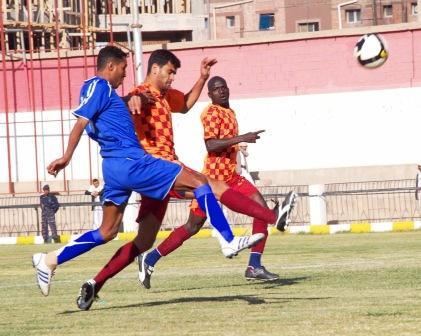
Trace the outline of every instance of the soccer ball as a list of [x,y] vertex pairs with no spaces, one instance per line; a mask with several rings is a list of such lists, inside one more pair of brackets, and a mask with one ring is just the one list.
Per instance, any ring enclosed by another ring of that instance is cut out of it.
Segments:
[[386,44],[385,40],[376,34],[371,33],[365,35],[360,38],[356,44],[354,51],[354,56],[358,59],[359,64],[367,68],[376,68],[384,64],[388,57],[388,53]]

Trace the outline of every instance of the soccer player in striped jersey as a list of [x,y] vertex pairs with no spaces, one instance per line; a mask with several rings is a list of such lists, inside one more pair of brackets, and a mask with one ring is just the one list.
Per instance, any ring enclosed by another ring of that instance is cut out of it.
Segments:
[[[229,89],[225,80],[221,77],[215,76],[208,81],[208,94],[212,102],[205,109],[201,115],[201,119],[204,131],[204,139],[208,153],[206,157],[202,173],[211,178],[226,182],[232,189],[241,193],[265,207],[268,207],[263,197],[255,186],[236,172],[238,144],[242,142],[254,143],[261,138],[259,134],[264,131],[250,132],[239,135],[238,125],[235,113],[230,107],[229,100]],[[176,249],[191,236],[198,232],[205,222],[207,216],[200,209],[197,203],[194,199],[191,206],[191,213],[186,224],[174,230],[170,236],[155,249],[139,258],[139,279],[145,288],[150,288],[150,278],[156,264],[161,257],[167,255]],[[252,233],[263,233],[266,237],[251,248],[250,258],[245,274],[247,280],[262,280],[271,281],[279,279],[279,275],[268,271],[262,264],[261,259],[266,242],[268,222],[254,217]],[[283,207],[289,209],[285,212],[284,219],[277,226],[278,230],[284,231],[297,195],[291,191],[284,200]],[[177,236],[178,231],[184,233],[179,235],[184,239],[173,239],[172,235]],[[224,246],[224,240],[220,238],[221,245]]]

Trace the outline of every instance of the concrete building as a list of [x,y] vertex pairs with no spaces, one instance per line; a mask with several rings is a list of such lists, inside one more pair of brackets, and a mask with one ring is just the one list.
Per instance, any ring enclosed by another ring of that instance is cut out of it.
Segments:
[[211,1],[210,8],[212,38],[235,38],[265,36],[287,33],[306,32],[377,25],[404,23],[417,21],[417,2],[413,0],[391,1],[373,1],[369,0],[343,1],[334,0],[330,1],[322,0],[275,0],[269,1],[265,0],[241,1],[236,2],[228,1]]
[[[384,1],[362,0],[349,1],[333,0],[242,0],[238,1],[216,0],[115,0],[33,0],[24,2],[11,0],[4,0],[2,4],[2,18],[5,30],[6,50],[14,52],[32,49],[36,52],[48,52],[58,47],[70,50],[90,48],[113,41],[127,46],[133,38],[133,27],[141,25],[143,44],[165,44],[174,42],[201,41],[212,39],[224,39],[250,37],[262,37],[290,33],[314,31],[412,22],[417,20],[417,0]],[[137,6],[138,22],[134,22],[135,7]]]

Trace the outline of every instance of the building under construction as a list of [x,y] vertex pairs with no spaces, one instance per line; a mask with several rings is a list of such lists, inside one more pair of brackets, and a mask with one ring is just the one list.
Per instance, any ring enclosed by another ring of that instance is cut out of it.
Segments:
[[[14,53],[24,50],[30,50],[36,52],[48,52],[55,49],[75,50],[94,47],[105,43],[114,41],[126,45],[130,42],[135,13],[141,16],[143,25],[147,27],[143,34],[146,43],[160,43],[192,40],[194,32],[199,32],[200,23],[203,19],[193,15],[189,0],[183,0],[168,1],[164,0],[117,1],[83,0],[41,0],[27,1],[1,0],[1,6],[3,14],[1,27],[4,31],[6,53]],[[137,6],[137,13],[133,10]],[[157,20],[155,24],[150,23]],[[161,19],[156,19],[162,15]]]

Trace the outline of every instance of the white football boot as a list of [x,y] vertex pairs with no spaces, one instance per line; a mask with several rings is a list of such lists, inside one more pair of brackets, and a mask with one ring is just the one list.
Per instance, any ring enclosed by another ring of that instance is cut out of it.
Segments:
[[36,279],[39,289],[40,287],[41,292],[44,296],[48,296],[49,294],[50,289],[51,279],[53,275],[53,271],[45,264],[46,253],[37,253],[32,256],[32,262],[33,266],[36,270]]

